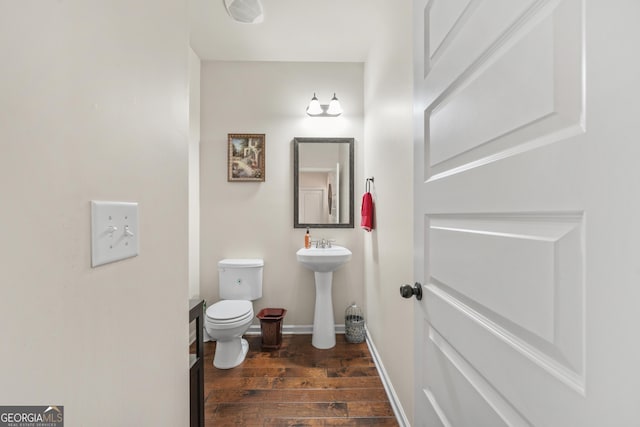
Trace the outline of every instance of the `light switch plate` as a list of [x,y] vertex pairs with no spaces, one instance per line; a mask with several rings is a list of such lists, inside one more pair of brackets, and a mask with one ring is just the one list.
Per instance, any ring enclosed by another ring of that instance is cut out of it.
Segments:
[[92,231],[92,267],[93,267],[136,256],[138,255],[139,239],[138,212],[138,204],[129,202],[91,201]]

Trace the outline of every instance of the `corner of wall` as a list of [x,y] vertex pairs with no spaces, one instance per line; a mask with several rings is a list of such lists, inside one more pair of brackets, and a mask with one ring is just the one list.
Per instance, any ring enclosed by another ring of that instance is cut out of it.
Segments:
[[200,130],[201,116],[200,109],[201,75],[201,60],[193,50],[189,47],[189,147],[188,170],[189,178],[188,183],[189,235],[189,252],[188,256],[189,270],[189,298],[199,297],[200,293],[200,165]]

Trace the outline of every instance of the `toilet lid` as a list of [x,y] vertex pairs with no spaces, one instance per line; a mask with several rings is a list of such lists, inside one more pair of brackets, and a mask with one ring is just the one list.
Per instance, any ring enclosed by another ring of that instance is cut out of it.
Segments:
[[252,316],[252,302],[245,300],[222,300],[208,307],[206,311],[206,317],[217,322],[231,321],[248,316]]

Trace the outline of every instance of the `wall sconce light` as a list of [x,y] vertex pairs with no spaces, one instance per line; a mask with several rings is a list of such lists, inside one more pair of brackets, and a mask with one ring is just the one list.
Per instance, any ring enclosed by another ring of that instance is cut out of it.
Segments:
[[306,110],[307,115],[315,117],[336,117],[342,114],[343,111],[337,98],[335,92],[329,104],[320,104],[317,98],[315,92]]

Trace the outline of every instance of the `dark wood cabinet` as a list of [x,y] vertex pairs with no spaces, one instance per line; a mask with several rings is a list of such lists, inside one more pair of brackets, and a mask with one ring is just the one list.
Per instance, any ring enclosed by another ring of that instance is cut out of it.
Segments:
[[190,427],[204,427],[204,383],[203,338],[204,317],[203,300],[199,299],[193,299],[189,301],[189,322],[195,322],[196,339],[195,342],[195,353],[189,354],[190,368]]

